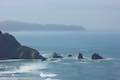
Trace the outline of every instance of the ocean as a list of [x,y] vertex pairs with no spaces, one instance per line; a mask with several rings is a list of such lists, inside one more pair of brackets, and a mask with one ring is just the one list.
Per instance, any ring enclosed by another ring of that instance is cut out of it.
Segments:
[[[22,59],[18,60],[0,60],[0,80],[120,80],[120,36],[119,38],[120,34],[119,32],[89,32],[61,31],[47,31],[49,32],[44,31],[38,32],[40,31],[21,31],[17,32],[8,32],[12,34],[16,37],[16,38],[22,45],[26,45],[33,48],[37,49],[40,53],[42,55],[49,58],[54,52],[56,52],[65,57],[62,59],[54,59],[56,60],[48,59],[47,61],[41,62],[43,61],[32,59],[34,60],[26,60]],[[91,60],[91,55],[96,52],[100,54],[100,55],[104,57],[104,59],[102,60]],[[78,54],[79,52],[83,54],[85,58],[81,61],[77,59]],[[68,54],[72,54],[74,56],[70,58],[68,57],[67,57]]]

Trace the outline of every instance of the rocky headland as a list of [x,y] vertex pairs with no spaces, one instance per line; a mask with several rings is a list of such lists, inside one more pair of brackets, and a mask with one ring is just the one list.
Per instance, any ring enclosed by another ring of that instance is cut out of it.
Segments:
[[41,55],[40,54],[37,50],[29,47],[25,46],[18,42],[14,36],[8,33],[2,33],[0,30],[0,60],[11,59],[41,59],[43,61],[47,59],[45,58]]

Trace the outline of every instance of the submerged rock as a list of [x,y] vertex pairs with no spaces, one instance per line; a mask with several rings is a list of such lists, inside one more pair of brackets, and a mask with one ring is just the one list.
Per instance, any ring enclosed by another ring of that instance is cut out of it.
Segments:
[[7,33],[2,33],[0,30],[0,59],[39,59],[43,60],[47,59],[45,58],[44,57],[40,55],[38,51],[29,47],[23,46],[15,39],[15,37]]
[[94,53],[91,58],[94,60],[101,59],[103,59],[103,57],[96,53]]
[[60,55],[58,55],[55,51],[52,56],[52,58],[64,58]]
[[79,52],[78,59],[84,59],[83,56],[83,55],[84,54],[80,53]]
[[71,53],[70,55],[69,53],[68,57],[72,57]]

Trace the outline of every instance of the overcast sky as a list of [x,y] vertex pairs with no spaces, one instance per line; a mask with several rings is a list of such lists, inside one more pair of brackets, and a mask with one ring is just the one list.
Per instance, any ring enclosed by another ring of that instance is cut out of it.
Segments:
[[0,0],[0,21],[7,20],[14,20],[28,22],[32,22],[44,24],[50,24],[48,23],[59,24],[75,24],[84,26],[86,28],[91,31],[120,31],[120,0]]

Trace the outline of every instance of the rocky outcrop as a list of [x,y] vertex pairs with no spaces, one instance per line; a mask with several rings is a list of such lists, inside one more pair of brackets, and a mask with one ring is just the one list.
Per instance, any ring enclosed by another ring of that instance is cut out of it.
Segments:
[[52,58],[64,58],[60,55],[58,55],[55,51],[52,56]]
[[68,57],[72,57],[71,53],[70,55],[69,53]]
[[101,59],[103,59],[103,57],[96,53],[94,53],[91,58],[94,60]]
[[22,46],[18,48],[18,52],[17,52],[19,55],[19,59],[41,59],[43,61],[47,59],[45,58],[44,57],[40,55],[38,51],[29,47],[23,46]]
[[38,51],[29,47],[24,46],[19,43],[15,38],[15,37],[7,33],[2,33],[0,30],[0,59],[39,59],[43,60],[47,59],[45,58],[44,57],[40,55]]
[[84,59],[83,56],[83,54],[81,53],[78,54],[78,59]]

